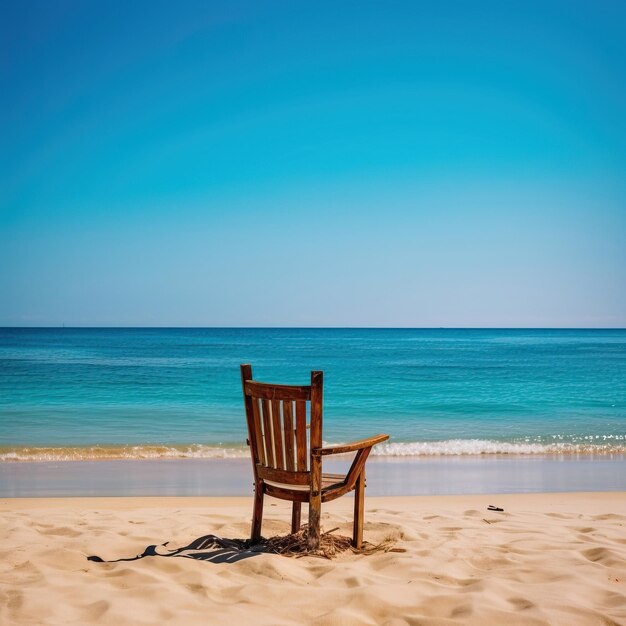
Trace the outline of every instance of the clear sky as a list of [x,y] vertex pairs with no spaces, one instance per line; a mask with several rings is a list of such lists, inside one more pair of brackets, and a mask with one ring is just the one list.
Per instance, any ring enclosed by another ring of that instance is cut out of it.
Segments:
[[0,325],[225,326],[626,326],[626,3],[591,1],[359,2],[90,2],[0,1]]

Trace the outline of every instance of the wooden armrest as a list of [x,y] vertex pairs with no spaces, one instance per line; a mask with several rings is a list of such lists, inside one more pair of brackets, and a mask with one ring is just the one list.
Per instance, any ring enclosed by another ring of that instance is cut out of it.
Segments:
[[348,453],[372,447],[377,444],[386,441],[390,436],[386,434],[379,434],[372,437],[359,441],[327,447],[315,448],[312,450],[312,454],[316,456],[322,456],[326,455]]

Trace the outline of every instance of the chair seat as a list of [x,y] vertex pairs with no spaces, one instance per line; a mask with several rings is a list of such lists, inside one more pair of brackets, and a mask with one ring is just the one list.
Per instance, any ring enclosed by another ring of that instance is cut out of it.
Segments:
[[[345,481],[346,475],[342,474],[322,473],[322,492],[323,492],[337,488],[342,487]],[[269,485],[288,490],[308,492],[310,489],[309,485],[297,485],[286,483],[282,483],[266,480],[264,482]]]
[[[265,491],[268,495],[281,499],[303,502],[309,502],[310,490],[309,485],[296,485],[272,481],[264,479]],[[356,487],[347,488],[346,483],[346,474],[339,474],[323,473],[321,494],[322,502],[328,502],[354,489]]]

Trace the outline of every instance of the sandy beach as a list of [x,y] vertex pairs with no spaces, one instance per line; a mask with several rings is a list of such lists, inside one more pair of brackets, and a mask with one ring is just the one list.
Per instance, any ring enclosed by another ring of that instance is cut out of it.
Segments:
[[[367,497],[365,539],[373,543],[392,538],[403,552],[380,553],[369,556],[345,554],[331,561],[312,557],[298,558],[211,549],[207,542],[169,557],[168,549],[181,548],[210,533],[223,538],[244,538],[248,533],[252,499],[236,497],[210,498],[12,498],[0,500],[1,533],[4,538],[0,563],[0,623],[5,624],[197,624],[429,624],[553,624],[557,625],[626,624],[626,492],[592,493],[384,497]],[[324,507],[323,528],[350,535],[352,499],[343,498]],[[264,536],[288,533],[288,505],[271,499],[267,500]],[[87,557],[95,554],[105,560],[135,557],[147,550],[152,556],[114,563],[90,562]],[[505,509],[500,513],[486,510],[489,504]]]

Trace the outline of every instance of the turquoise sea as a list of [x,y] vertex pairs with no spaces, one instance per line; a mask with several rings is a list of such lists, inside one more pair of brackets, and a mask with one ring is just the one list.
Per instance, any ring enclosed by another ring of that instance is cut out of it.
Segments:
[[376,451],[387,456],[577,453],[609,454],[626,452],[626,330],[335,329],[28,329],[0,328],[0,459],[5,461],[109,458],[226,457],[245,455],[245,427],[238,364],[250,361],[257,379],[275,382],[307,384],[311,369],[322,369],[325,376],[325,407],[324,440],[335,443],[379,432],[391,433],[391,442]]

